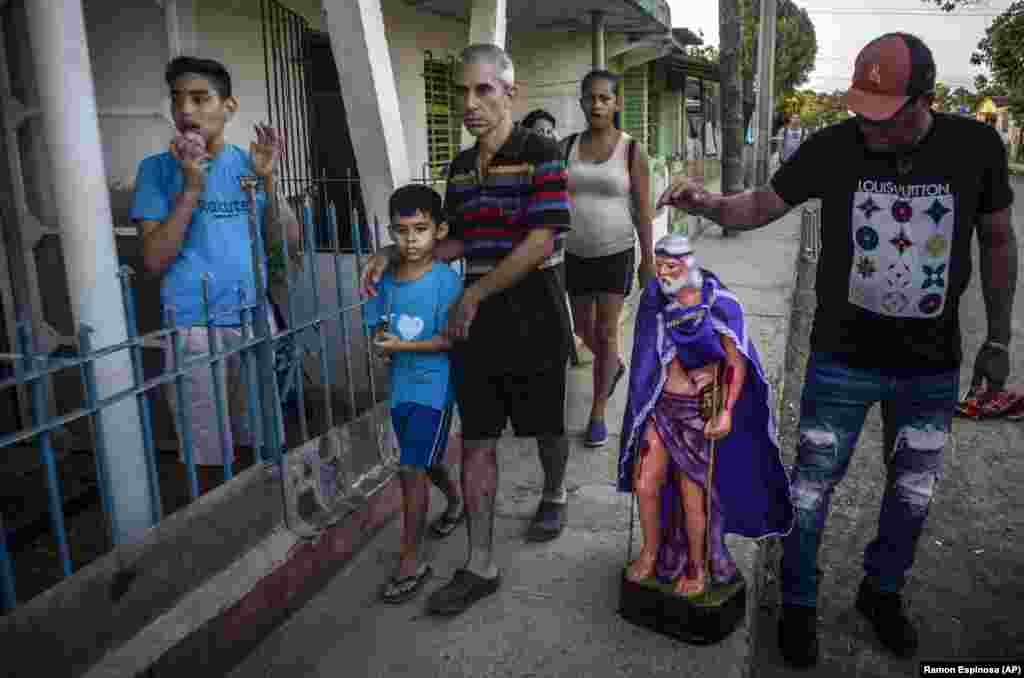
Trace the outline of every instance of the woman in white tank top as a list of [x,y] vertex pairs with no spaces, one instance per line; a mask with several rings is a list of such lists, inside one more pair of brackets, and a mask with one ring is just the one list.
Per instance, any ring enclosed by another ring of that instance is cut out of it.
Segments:
[[631,290],[634,273],[636,244],[639,240],[640,258],[639,276],[641,284],[654,277],[652,230],[653,209],[649,194],[650,176],[647,156],[641,145],[615,127],[613,121],[622,104],[619,88],[621,77],[608,71],[593,71],[583,78],[581,104],[589,127],[584,133],[571,135],[562,143],[568,171],[568,184],[572,214],[572,229],[566,236],[566,287],[571,299],[575,331],[595,357],[593,368],[594,396],[585,441],[586,446],[597,447],[608,441],[605,414],[608,401],[625,372],[619,346],[619,321],[625,298]]

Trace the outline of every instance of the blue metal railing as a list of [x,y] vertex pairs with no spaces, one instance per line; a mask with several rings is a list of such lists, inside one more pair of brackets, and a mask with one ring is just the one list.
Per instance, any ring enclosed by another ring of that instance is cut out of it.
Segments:
[[[164,328],[143,335],[138,332],[131,268],[122,267],[119,273],[127,332],[125,341],[95,349],[91,343],[92,329],[83,325],[78,331],[78,355],[57,358],[38,351],[29,323],[18,325],[19,349],[13,376],[0,381],[0,390],[26,388],[31,400],[32,421],[27,427],[0,436],[0,450],[9,454],[14,445],[32,443],[38,450],[46,486],[50,527],[62,578],[70,577],[75,567],[67,530],[58,463],[52,438],[55,432],[77,421],[91,422],[98,493],[110,535],[118,535],[118,517],[106,451],[108,443],[104,413],[118,403],[135,398],[143,443],[138,453],[144,456],[150,500],[146,510],[154,526],[166,515],[161,500],[159,466],[149,394],[173,384],[177,406],[173,408],[191,501],[199,495],[186,381],[190,373],[210,369],[215,396],[215,423],[221,433],[230,425],[227,404],[222,399],[225,362],[237,355],[248,400],[246,416],[258,462],[279,466],[284,483],[285,441],[278,370],[283,370],[297,406],[301,441],[309,440],[302,361],[303,345],[312,340],[319,355],[324,395],[321,430],[335,426],[330,362],[336,351],[329,351],[324,324],[338,322],[342,343],[335,349],[342,351],[350,420],[357,417],[356,381],[365,377],[369,390],[369,409],[380,402],[369,340],[364,323],[358,319],[363,302],[356,293],[361,267],[359,256],[340,251],[337,214],[332,204],[326,212],[326,224],[315,224],[307,196],[299,215],[305,250],[301,270],[288,270],[288,326],[272,336],[269,317],[272,311],[264,277],[256,274],[256,303],[242,303],[242,291],[236,307],[211,309],[209,280],[202,279],[203,326],[208,330],[207,353],[186,356],[183,343],[187,327],[176,326],[173,309],[167,309]],[[9,530],[0,514],[0,609],[6,613],[18,605],[16,554],[9,546]],[[48,389],[53,377],[63,370],[79,371],[84,388],[83,404],[63,413],[51,412]],[[96,362],[127,350],[131,359],[130,379],[105,396],[97,377]],[[326,255],[333,259],[336,306],[321,309],[320,270],[317,258]],[[158,375],[146,378],[143,367],[143,347],[165,345],[170,362]],[[239,339],[226,347],[213,329],[225,314],[240,315]],[[263,237],[251,212],[250,225],[254,271],[264,270]],[[234,451],[223,434],[220,438],[224,479],[232,479]],[[333,237],[334,251],[314,250],[313,234],[317,225]],[[308,284],[313,310],[300,320],[295,311],[297,296]],[[366,373],[357,376],[352,357],[365,349]],[[372,252],[380,244],[375,236],[364,247],[355,231],[356,251]],[[251,210],[255,210],[255,183],[243,178],[243,188],[249,193]],[[352,257],[350,296],[346,300],[345,262]],[[291,261],[287,239],[282,233],[285,262]],[[379,446],[376,458],[379,466],[385,458]],[[332,381],[340,387],[341,377]]]

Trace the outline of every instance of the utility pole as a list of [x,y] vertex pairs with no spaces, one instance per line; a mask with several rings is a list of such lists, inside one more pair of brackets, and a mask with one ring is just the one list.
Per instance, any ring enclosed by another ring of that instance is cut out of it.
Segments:
[[719,0],[720,39],[719,60],[721,91],[722,164],[721,181],[722,193],[726,195],[742,192],[744,188],[743,183],[743,114],[741,90],[740,58],[741,36],[741,13],[739,0]]
[[760,0],[760,20],[758,44],[758,59],[757,76],[758,80],[757,119],[757,131],[755,139],[755,186],[763,186],[768,182],[770,170],[770,158],[772,123],[774,106],[774,79],[776,20],[777,9],[776,0]]
[[592,11],[592,69],[597,70],[606,69],[605,20],[605,13],[602,11]]

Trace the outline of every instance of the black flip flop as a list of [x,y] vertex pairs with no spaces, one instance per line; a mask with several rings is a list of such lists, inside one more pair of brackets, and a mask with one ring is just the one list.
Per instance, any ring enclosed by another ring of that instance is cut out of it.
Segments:
[[[392,577],[382,589],[380,596],[382,602],[390,604],[399,604],[409,601],[417,595],[425,583],[432,575],[432,569],[431,565],[424,565],[416,574],[401,578]],[[398,591],[390,595],[390,591]]]
[[430,534],[436,538],[442,539],[452,534],[466,519],[466,510],[464,505],[459,513],[455,518],[450,517],[446,511],[436,520],[430,526]]

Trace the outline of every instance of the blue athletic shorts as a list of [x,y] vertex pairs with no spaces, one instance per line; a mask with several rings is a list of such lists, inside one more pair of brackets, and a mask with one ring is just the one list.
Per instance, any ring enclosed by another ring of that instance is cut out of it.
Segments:
[[401,403],[391,409],[392,421],[400,452],[400,464],[425,468],[442,462],[446,450],[454,406],[450,404],[442,411],[417,403]]

